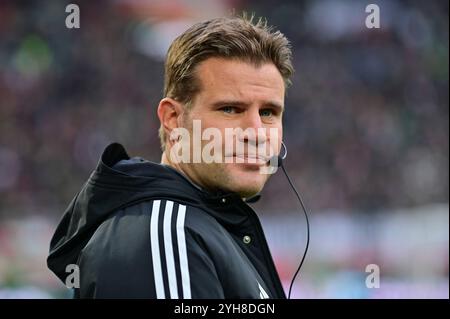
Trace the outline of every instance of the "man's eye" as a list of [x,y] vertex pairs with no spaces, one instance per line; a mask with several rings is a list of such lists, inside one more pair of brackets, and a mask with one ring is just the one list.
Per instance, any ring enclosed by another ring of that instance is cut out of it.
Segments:
[[273,115],[273,111],[270,109],[264,109],[260,111],[260,116],[268,117]]
[[236,113],[236,108],[231,106],[224,106],[226,107],[222,107],[221,109],[224,113],[228,113],[231,114]]

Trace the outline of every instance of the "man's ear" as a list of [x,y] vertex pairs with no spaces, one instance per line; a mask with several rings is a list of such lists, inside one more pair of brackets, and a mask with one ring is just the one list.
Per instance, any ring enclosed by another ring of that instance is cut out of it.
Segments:
[[172,98],[166,97],[161,100],[158,106],[157,113],[161,124],[165,132],[167,137],[169,137],[172,130],[178,127],[179,119],[183,112],[183,106],[178,102]]

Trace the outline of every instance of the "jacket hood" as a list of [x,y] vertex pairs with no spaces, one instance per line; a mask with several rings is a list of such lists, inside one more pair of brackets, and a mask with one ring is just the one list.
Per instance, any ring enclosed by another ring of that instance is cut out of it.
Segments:
[[227,194],[223,193],[211,194],[204,191],[192,183],[178,171],[168,166],[151,162],[138,157],[130,158],[122,145],[114,143],[106,147],[96,167],[85,184],[66,209],[50,243],[50,252],[46,262],[48,266],[63,282],[67,276],[66,269],[67,264],[76,264],[80,253],[101,223],[118,210],[154,198],[175,200],[188,205],[199,206],[205,203],[209,203],[213,205],[220,205],[222,198],[229,198],[228,203],[243,202],[236,194]]

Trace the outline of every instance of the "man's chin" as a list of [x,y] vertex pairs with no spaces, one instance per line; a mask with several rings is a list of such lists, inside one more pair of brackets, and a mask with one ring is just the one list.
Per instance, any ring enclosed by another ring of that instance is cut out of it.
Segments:
[[246,190],[238,193],[240,197],[244,199],[246,198],[250,198],[256,195],[261,191],[259,189],[258,191],[252,190]]
[[242,197],[248,198],[253,196],[260,192],[263,188],[267,180],[265,175],[262,174],[258,171],[249,172],[247,171],[242,171],[240,172],[235,172],[234,177],[233,175],[234,184],[232,188],[234,192],[238,194]]
[[242,183],[239,185],[235,185],[235,187],[232,187],[231,191],[235,193],[239,194],[240,197],[244,198],[248,198],[253,196],[257,194],[262,190],[263,186],[264,185],[259,186],[259,183],[256,183],[244,185]]

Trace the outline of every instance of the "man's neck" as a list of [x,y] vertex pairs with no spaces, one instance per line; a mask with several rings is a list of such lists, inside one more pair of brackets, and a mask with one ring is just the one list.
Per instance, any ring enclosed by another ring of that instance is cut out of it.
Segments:
[[161,160],[161,164],[169,167],[175,170],[188,180],[192,185],[198,189],[203,191],[203,188],[196,183],[182,170],[180,166],[175,163],[172,163],[168,157],[166,152],[165,150],[162,154]]

